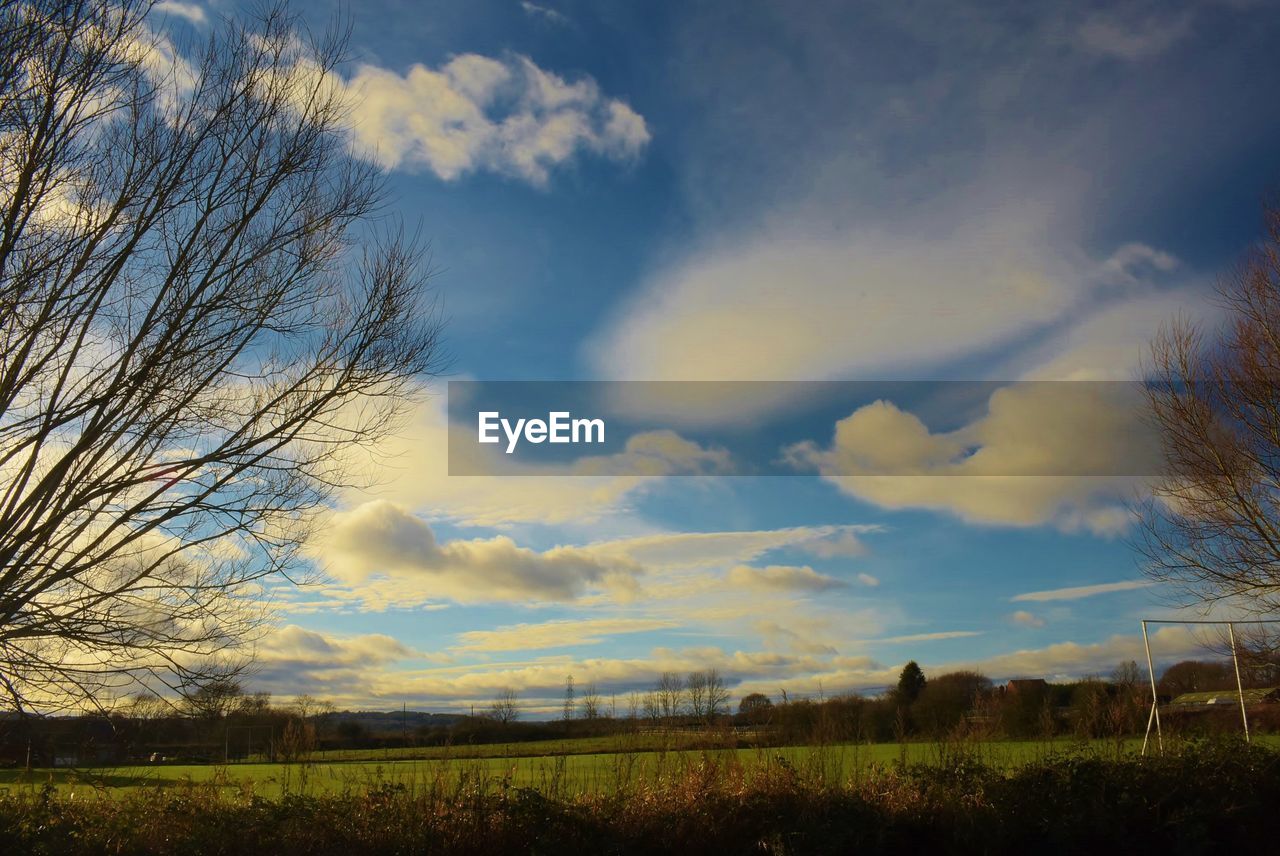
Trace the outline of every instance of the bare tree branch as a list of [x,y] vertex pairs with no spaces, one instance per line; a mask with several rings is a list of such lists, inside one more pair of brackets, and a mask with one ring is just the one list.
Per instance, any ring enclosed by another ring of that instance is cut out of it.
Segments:
[[1267,237],[1219,289],[1230,321],[1220,337],[1208,340],[1200,329],[1181,319],[1161,331],[1151,350],[1149,414],[1161,437],[1166,474],[1156,485],[1153,500],[1144,506],[1141,548],[1149,560],[1148,572],[1156,579],[1174,584],[1193,601],[1213,603],[1226,600],[1257,613],[1272,613],[1280,603],[1280,208],[1266,214]]
[[0,579],[0,688],[12,706],[85,704],[158,675],[177,672],[253,640],[268,589],[304,567],[300,552],[314,517],[336,489],[353,481],[351,446],[374,444],[391,429],[421,381],[439,368],[439,321],[424,300],[422,253],[415,241],[375,230],[384,189],[376,169],[349,156],[342,132],[347,107],[327,76],[343,58],[344,38],[306,39],[283,9],[267,10],[247,25],[225,20],[189,60],[146,25],[149,2],[40,2],[0,6]]

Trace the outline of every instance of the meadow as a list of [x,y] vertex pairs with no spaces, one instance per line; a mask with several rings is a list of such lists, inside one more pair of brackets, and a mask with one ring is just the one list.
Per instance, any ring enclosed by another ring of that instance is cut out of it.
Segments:
[[[691,741],[667,736],[631,735],[503,744],[318,752],[305,762],[283,763],[249,762],[201,765],[153,764],[115,767],[0,770],[0,794],[35,793],[50,789],[65,795],[107,795],[129,790],[198,786],[223,792],[273,798],[301,794],[345,794],[390,787],[411,793],[465,787],[493,794],[510,788],[531,789],[550,797],[609,794],[687,774],[696,769],[769,775],[788,770],[815,781],[830,782],[859,777],[870,771],[915,765],[945,767],[960,759],[997,770],[1007,770],[1056,758],[1133,758],[1140,752],[1141,740],[964,740],[746,748],[686,747]],[[1276,738],[1263,737],[1264,745],[1278,746]]]
[[904,764],[901,746],[829,746],[791,749],[564,754],[536,759],[492,758],[323,761],[305,765],[245,765],[115,771],[95,785],[63,778],[69,771],[40,771],[0,796],[0,852],[43,854],[332,854],[372,853],[457,854],[589,852],[619,854],[666,852],[731,854],[944,853],[1217,852],[1224,848],[1269,849],[1273,843],[1274,807],[1280,800],[1280,754],[1274,748],[1233,741],[1171,745],[1164,756],[1139,758],[1128,744],[907,744]]

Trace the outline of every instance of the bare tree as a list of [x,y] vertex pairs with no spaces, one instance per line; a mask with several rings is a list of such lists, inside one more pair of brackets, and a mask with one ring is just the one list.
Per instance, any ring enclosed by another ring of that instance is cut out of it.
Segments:
[[504,726],[517,720],[520,712],[517,691],[509,686],[502,689],[490,707],[490,717]]
[[706,703],[707,677],[705,672],[699,671],[694,671],[689,673],[685,681],[685,694],[688,704],[688,709],[691,715],[696,718],[703,718],[706,714]]
[[1160,436],[1166,471],[1156,485],[1153,500],[1143,505],[1143,549],[1149,559],[1148,572],[1158,580],[1175,584],[1194,600],[1208,603],[1230,598],[1240,607],[1268,614],[1280,606],[1280,208],[1266,211],[1266,238],[1218,288],[1229,320],[1220,336],[1208,338],[1194,325],[1180,319],[1163,330],[1152,345],[1148,409]]
[[601,707],[601,697],[597,689],[596,685],[593,680],[587,684],[583,690],[581,699],[582,715],[584,719],[591,720],[599,718],[602,712]]
[[683,704],[684,682],[680,675],[674,672],[664,672],[660,677],[655,688],[655,692],[662,717],[669,721],[681,714]]
[[660,721],[663,714],[662,703],[658,693],[655,689],[645,693],[643,697],[643,710],[645,718],[648,720],[651,726],[656,726]]
[[162,719],[173,714],[173,706],[166,700],[149,692],[139,692],[130,697],[127,702],[119,712],[124,717],[141,722],[149,722]]
[[317,717],[332,713],[334,709],[333,703],[327,700],[317,699],[307,694],[303,694],[296,697],[289,707],[290,712],[298,718],[304,721],[309,721]]
[[244,696],[243,689],[234,670],[221,674],[205,672],[195,677],[184,675],[179,688],[181,699],[181,710],[189,717],[209,721],[222,719],[237,708]]
[[224,22],[187,58],[149,27],[147,0],[30,1],[0,5],[0,484],[0,691],[12,707],[94,704],[113,692],[163,679],[249,642],[262,623],[264,589],[306,568],[300,549],[333,490],[355,480],[353,446],[373,444],[393,428],[410,394],[437,368],[439,323],[423,299],[421,253],[409,240],[379,237],[374,219],[384,195],[376,168],[349,155],[343,124],[347,106],[328,72],[342,60],[343,38],[305,39],[281,10],[267,10],[247,24]]
[[706,673],[706,713],[708,721],[712,721],[727,708],[730,696],[722,678],[717,669],[711,668]]

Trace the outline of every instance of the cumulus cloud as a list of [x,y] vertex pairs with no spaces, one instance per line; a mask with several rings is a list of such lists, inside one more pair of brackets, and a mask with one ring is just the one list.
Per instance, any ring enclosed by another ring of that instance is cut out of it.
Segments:
[[[294,77],[298,99],[309,99],[317,89],[333,95],[346,104],[352,152],[389,170],[427,171],[448,182],[484,170],[545,186],[552,171],[586,154],[621,163],[634,161],[649,143],[650,133],[645,119],[624,100],[607,96],[590,75],[568,80],[518,53],[495,58],[472,53],[457,54],[435,68],[416,62],[403,73],[371,63],[358,63],[349,71],[323,71],[299,46],[285,61],[284,74]],[[191,91],[192,71],[168,38],[154,35],[136,46],[148,75],[162,86],[162,109]],[[206,23],[206,12],[198,4],[174,1],[157,3],[155,11],[196,24]],[[548,19],[556,13],[534,6]]]
[[279,628],[261,640],[256,651],[251,686],[267,689],[278,696],[310,694],[337,701],[358,701],[368,704],[392,678],[395,668],[404,661],[424,659],[423,655],[384,633],[347,636],[321,633],[290,624]]
[[1019,594],[1010,599],[1014,602],[1046,602],[1051,601],[1074,600],[1104,594],[1122,591],[1129,591],[1149,587],[1155,583],[1145,580],[1132,580],[1110,583],[1089,585],[1063,588]]
[[1129,519],[1122,502],[1142,483],[1138,473],[1159,471],[1141,416],[1126,385],[1020,384],[997,389],[989,398],[987,413],[956,431],[934,433],[921,419],[884,400],[865,405],[837,423],[831,445],[823,449],[810,442],[795,445],[786,452],[796,467],[811,467],[848,494],[887,508],[925,508],[950,512],[968,521],[1023,526],[1051,524],[1063,529],[1113,534],[1127,527]]
[[682,437],[673,431],[663,429],[638,433],[628,438],[621,452],[609,455],[585,456],[574,461],[565,473],[578,476],[616,475],[649,477],[656,476],[701,474],[708,475],[731,472],[733,468],[730,454],[723,449],[706,447]]
[[393,637],[381,634],[369,634],[347,637],[326,635],[290,624],[271,633],[261,642],[257,654],[257,662],[269,664],[291,663],[301,667],[315,667],[380,666],[420,655]]
[[817,572],[807,566],[795,566],[773,565],[760,568],[740,565],[731,569],[727,578],[731,586],[768,591],[819,592],[844,587],[845,583],[837,579]]
[[858,573],[856,579],[863,585],[869,587],[876,587],[880,585],[880,580],[876,577],[870,574],[864,573]]
[[435,69],[416,63],[403,74],[371,64],[359,64],[349,78],[334,76],[332,83],[351,100],[354,150],[388,169],[427,170],[448,181],[483,169],[523,179],[538,186],[547,183],[551,169],[571,161],[581,152],[617,161],[628,161],[638,156],[651,138],[644,118],[622,100],[605,96],[590,76],[571,81],[543,69],[527,57],[514,55],[497,59],[476,54],[460,54]]
[[[387,499],[429,517],[447,519],[474,526],[501,527],[529,523],[557,525],[574,524],[600,526],[602,521],[627,515],[633,501],[665,475],[714,474],[732,466],[726,452],[691,442],[670,431],[647,432],[629,437],[622,450],[610,455],[585,456],[562,464],[535,465],[509,461],[467,460],[465,456],[482,454],[471,432],[451,443],[451,431],[464,431],[460,426],[450,425],[442,398],[424,396],[407,417],[401,430],[374,449],[350,449],[351,465],[356,472],[377,474],[377,483],[345,490],[342,499],[349,508],[374,499]],[[496,474],[450,477],[452,467],[467,472],[491,472]]]
[[588,589],[605,587],[623,591],[633,587],[642,568],[621,558],[600,558],[578,548],[562,547],[540,552],[519,546],[507,536],[439,543],[428,523],[391,501],[377,500],[348,511],[335,513],[322,538],[311,548],[328,573],[338,580],[358,587],[362,598],[383,597],[385,603],[408,605],[430,601],[566,601],[575,599]]

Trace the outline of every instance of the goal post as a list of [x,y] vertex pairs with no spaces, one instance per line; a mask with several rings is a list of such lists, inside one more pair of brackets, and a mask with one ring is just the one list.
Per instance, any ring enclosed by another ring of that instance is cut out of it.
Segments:
[[1257,625],[1280,624],[1280,619],[1243,619],[1223,620],[1193,619],[1141,619],[1141,628],[1150,681],[1152,706],[1149,714],[1141,752],[1145,757],[1149,745],[1153,724],[1155,730],[1157,748],[1163,753],[1163,737],[1159,709],[1159,697],[1148,628],[1151,624],[1178,625],[1213,625],[1226,627],[1236,685],[1237,697],[1245,741],[1251,741],[1246,703],[1240,669],[1238,649],[1235,632],[1236,625]]

